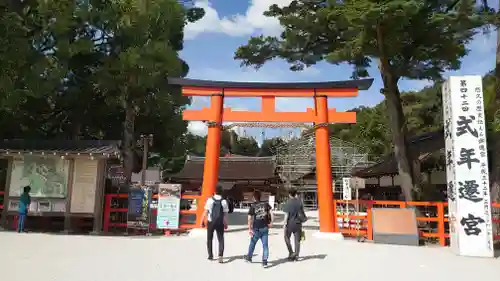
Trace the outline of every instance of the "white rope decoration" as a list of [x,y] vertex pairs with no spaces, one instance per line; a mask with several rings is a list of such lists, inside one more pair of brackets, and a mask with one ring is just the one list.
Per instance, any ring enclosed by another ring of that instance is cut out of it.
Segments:
[[[251,122],[247,123],[234,123],[227,125],[222,126],[223,128],[227,130],[235,127],[256,128],[254,127],[263,128],[304,128],[308,129],[328,126],[328,123],[322,123],[314,125],[311,125],[303,123],[264,123],[254,122]],[[215,125],[213,124],[209,124],[209,126],[211,125]]]

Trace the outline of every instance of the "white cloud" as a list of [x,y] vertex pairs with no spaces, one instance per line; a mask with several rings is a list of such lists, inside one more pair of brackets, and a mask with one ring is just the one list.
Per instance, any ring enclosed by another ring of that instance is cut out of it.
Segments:
[[[194,135],[201,136],[206,136],[208,132],[208,129],[207,124],[201,121],[190,121],[188,124],[188,132]],[[233,126],[230,130],[234,131],[237,135],[242,136],[246,135],[246,129],[243,127],[237,126]],[[223,125],[228,125],[232,123],[233,122],[227,122]]]
[[189,132],[194,135],[203,136],[207,135],[207,133],[208,129],[206,124],[204,122],[200,121],[190,121],[188,124],[188,132]]
[[243,14],[236,14],[230,17],[221,17],[217,11],[212,7],[209,1],[205,0],[199,0],[195,2],[195,6],[205,9],[205,16],[200,20],[196,22],[188,24],[185,29],[185,39],[193,39],[201,33],[221,33],[233,36],[248,36],[258,32],[267,35],[276,36],[281,33],[282,28],[277,19],[264,16],[263,14],[271,5],[276,4],[281,7],[289,5],[293,0],[251,0],[248,10]]
[[[206,136],[208,132],[208,128],[206,123],[202,121],[189,121],[188,124],[188,132],[194,135],[201,136]],[[241,136],[245,135],[245,129],[239,126],[235,126],[230,129],[233,131],[237,134]],[[247,111],[250,109],[242,107],[237,107],[233,108],[234,107],[230,108],[234,111]],[[234,122],[225,122],[224,125],[229,125],[233,123]],[[206,104],[202,106],[204,106],[208,107],[209,105],[210,104]]]

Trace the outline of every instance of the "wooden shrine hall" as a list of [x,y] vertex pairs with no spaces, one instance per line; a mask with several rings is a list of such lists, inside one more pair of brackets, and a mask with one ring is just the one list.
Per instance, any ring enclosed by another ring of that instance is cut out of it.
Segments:
[[[257,190],[262,191],[263,200],[267,200],[267,196],[276,194],[278,189],[281,184],[281,181],[275,172],[276,168],[276,161],[275,157],[251,157],[235,155],[229,155],[220,158],[220,162],[218,174],[220,178],[218,182],[224,189],[225,196],[236,203],[236,206],[243,206],[252,201],[252,191]],[[184,166],[182,170],[175,174],[166,175],[165,181],[173,183],[179,183],[183,185],[183,192],[196,194],[200,194],[203,180],[203,174],[205,157],[188,155]]]

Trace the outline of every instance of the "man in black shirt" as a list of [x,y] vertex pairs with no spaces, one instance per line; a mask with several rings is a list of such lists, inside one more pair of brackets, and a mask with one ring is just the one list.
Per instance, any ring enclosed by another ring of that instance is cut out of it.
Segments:
[[[283,209],[285,213],[284,228],[284,237],[285,241],[289,254],[288,259],[291,261],[296,261],[300,252],[300,243],[302,231],[302,225],[307,219],[304,210],[302,202],[297,197],[297,191],[293,189],[289,191],[289,199],[286,203]],[[291,242],[290,240],[292,233],[294,236],[294,241],[295,251],[292,250]]]
[[248,221],[249,233],[251,238],[248,253],[245,257],[245,260],[251,262],[256,245],[259,240],[261,240],[263,246],[262,263],[263,266],[266,266],[269,254],[268,240],[269,232],[273,219],[271,211],[271,207],[268,202],[260,202],[261,196],[260,191],[254,191],[254,198],[255,202],[251,206],[248,213]]

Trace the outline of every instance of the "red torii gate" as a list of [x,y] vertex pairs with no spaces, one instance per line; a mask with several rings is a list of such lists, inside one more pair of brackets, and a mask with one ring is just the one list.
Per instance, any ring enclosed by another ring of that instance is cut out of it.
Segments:
[[[328,97],[356,97],[359,90],[366,90],[373,84],[373,79],[324,82],[298,83],[269,83],[235,82],[212,81],[178,78],[168,78],[169,84],[182,87],[182,94],[186,96],[210,96],[210,107],[199,110],[184,110],[183,119],[187,121],[208,121],[208,133],[206,145],[206,154],[201,195],[201,199],[198,203],[197,216],[197,225],[201,225],[200,219],[204,204],[208,198],[214,194],[218,178],[221,131],[223,122],[282,122],[315,123],[316,151],[316,170],[320,232],[337,232],[336,213],[336,207],[333,200],[333,194],[328,123],[356,123],[356,112],[338,112],[333,108],[328,110]],[[275,97],[309,97],[314,99],[315,109],[308,108],[305,112],[275,112]],[[262,107],[260,112],[250,111],[233,111],[229,108],[223,108],[224,97],[261,97]]]

